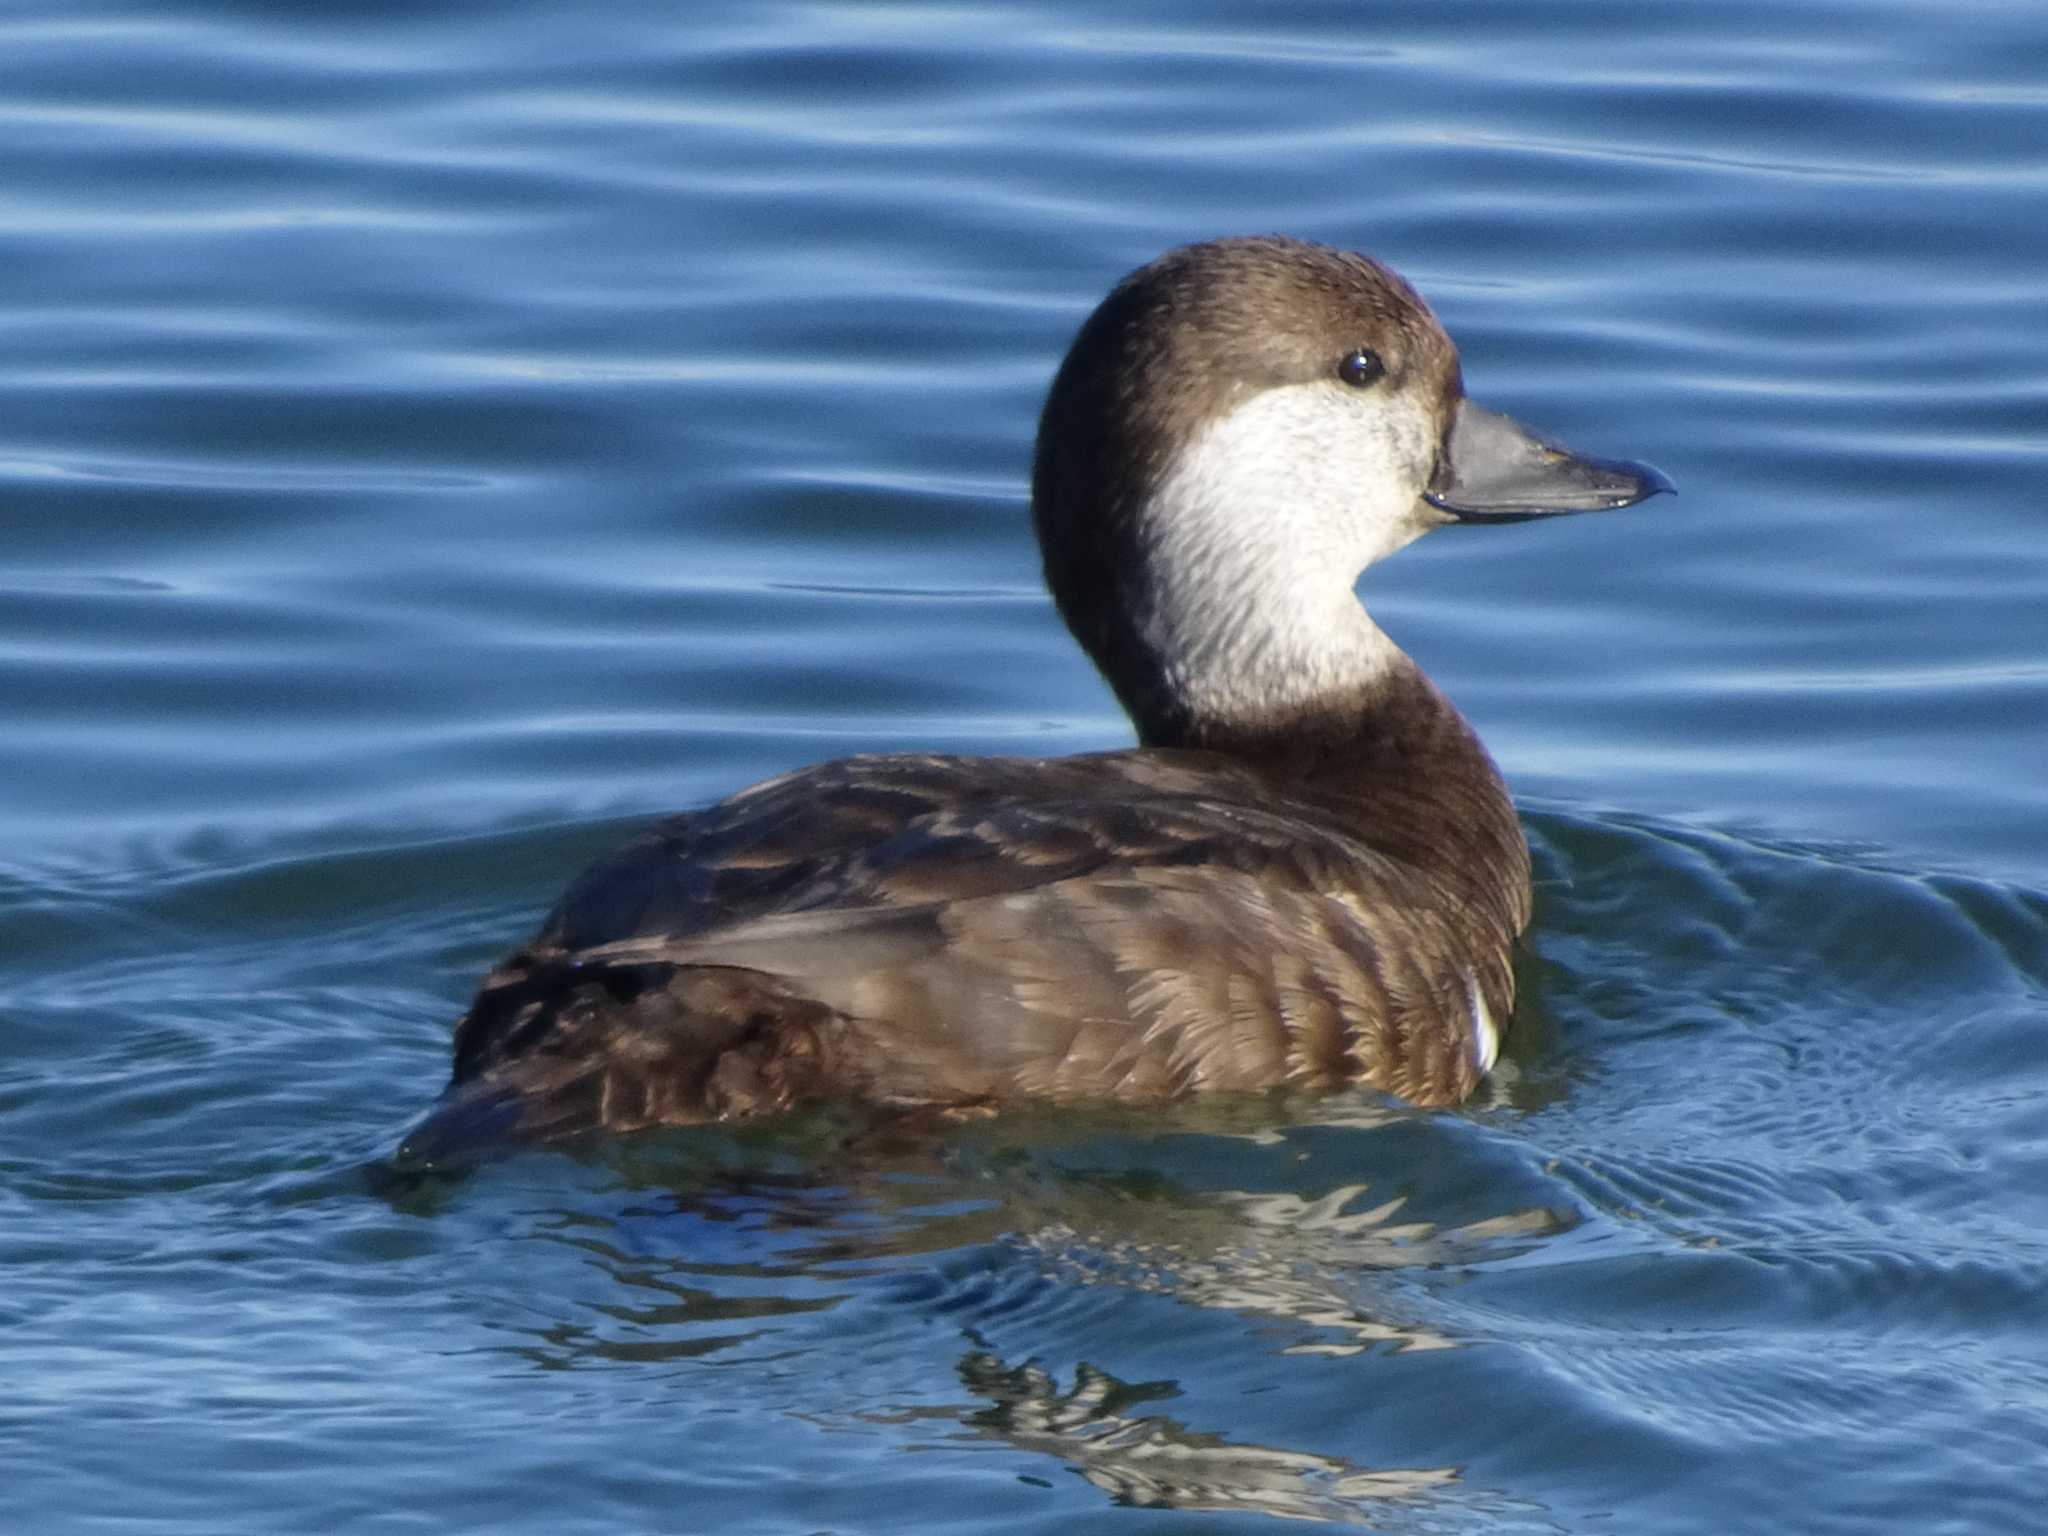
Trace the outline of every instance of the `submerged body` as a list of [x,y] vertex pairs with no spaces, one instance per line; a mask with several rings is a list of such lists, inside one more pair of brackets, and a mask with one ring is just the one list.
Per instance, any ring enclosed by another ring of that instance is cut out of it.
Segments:
[[1574,457],[1465,402],[1454,350],[1418,296],[1367,258],[1281,239],[1189,246],[1126,278],[1081,329],[1046,402],[1034,475],[1033,516],[1060,611],[1132,714],[1139,748],[1063,759],[868,756],[806,768],[659,825],[579,878],[536,937],[490,975],[457,1028],[451,1085],[402,1151],[426,1162],[462,1156],[489,1142],[748,1116],[831,1099],[948,1110],[1032,1098],[1156,1101],[1212,1090],[1369,1083],[1424,1105],[1462,1100],[1491,1067],[1513,1003],[1512,944],[1529,917],[1529,858],[1505,785],[1466,721],[1367,616],[1351,590],[1359,569],[1437,524],[1625,505],[1666,487],[1653,470]]

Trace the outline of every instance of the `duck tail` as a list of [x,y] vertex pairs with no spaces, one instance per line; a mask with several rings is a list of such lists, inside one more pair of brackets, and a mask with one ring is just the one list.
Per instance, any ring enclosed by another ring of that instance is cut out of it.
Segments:
[[739,1118],[786,1108],[817,1095],[829,1076],[825,1055],[830,1010],[765,974],[731,966],[518,955],[489,978],[456,1028],[454,1074],[439,1099],[401,1141],[394,1161],[406,1169],[460,1167],[513,1148],[588,1134]]

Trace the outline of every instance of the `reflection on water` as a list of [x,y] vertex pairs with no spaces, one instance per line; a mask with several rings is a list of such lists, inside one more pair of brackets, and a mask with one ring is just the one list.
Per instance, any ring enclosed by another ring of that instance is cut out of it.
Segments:
[[961,1382],[992,1405],[967,1415],[967,1424],[1017,1447],[1060,1460],[1122,1505],[1195,1511],[1238,1511],[1309,1520],[1372,1519],[1374,1503],[1413,1498],[1453,1482],[1452,1468],[1364,1470],[1340,1459],[1266,1446],[1234,1444],[1217,1435],[1198,1433],[1164,1414],[1131,1412],[1144,1403],[1169,1401],[1179,1394],[1171,1383],[1126,1384],[1083,1363],[1075,1369],[1073,1388],[1065,1390],[1046,1372],[1032,1365],[1009,1367],[991,1355],[970,1352],[960,1363]]
[[[1171,1298],[1175,1303],[1306,1325],[1287,1353],[1349,1355],[1374,1345],[1440,1349],[1451,1342],[1419,1322],[1374,1312],[1369,1279],[1376,1271],[1436,1270],[1513,1258],[1575,1223],[1570,1210],[1537,1207],[1506,1210],[1451,1226],[1402,1216],[1408,1195],[1376,1199],[1369,1183],[1344,1184],[1310,1195],[1295,1190],[1188,1187],[1122,1160],[1158,1157],[1174,1144],[1210,1164],[1205,1184],[1246,1151],[1265,1174],[1313,1183],[1304,1137],[1334,1132],[1347,1137],[1389,1122],[1423,1123],[1410,1110],[1283,1099],[1238,1111],[1206,1104],[1168,1115],[1172,1140],[1129,1112],[1041,1111],[1038,1127],[927,1128],[923,1146],[878,1152],[869,1140],[828,1141],[821,1116],[796,1136],[830,1172],[745,1167],[749,1148],[711,1132],[661,1132],[602,1153],[598,1166],[623,1171],[646,1202],[611,1220],[587,1211],[563,1214],[539,1230],[596,1265],[632,1304],[607,1303],[596,1310],[631,1334],[826,1309],[840,1299],[830,1288],[907,1261],[975,1249],[993,1250],[1058,1286],[1112,1286]],[[773,1262],[723,1266],[662,1247],[654,1236],[667,1221],[690,1233],[698,1222],[740,1228],[775,1247]],[[418,1210],[453,1193],[449,1175],[385,1174],[387,1193]],[[686,1283],[706,1276],[782,1286],[799,1277],[826,1287],[819,1295],[734,1296]],[[1216,1131],[1214,1125],[1259,1117],[1269,1125],[1249,1137]],[[614,1221],[632,1228],[648,1245],[623,1249],[611,1235]],[[785,1166],[793,1151],[761,1141],[772,1129],[746,1138]],[[1462,1156],[1456,1136],[1436,1140],[1436,1155],[1447,1162]],[[585,1330],[598,1354],[613,1342]],[[1405,1153],[1391,1149],[1373,1160],[1396,1163]]]
[[[1127,1382],[1083,1358],[1072,1363],[1070,1385],[1036,1359],[1006,1357],[990,1340],[1055,1326],[1080,1291],[1128,1292],[1266,1324],[1275,1357],[1450,1349],[1457,1341],[1428,1324],[1425,1307],[1371,1277],[1404,1271],[1437,1272],[1520,1257],[1571,1219],[1552,1209],[1511,1210],[1449,1228],[1402,1216],[1406,1196],[1374,1199],[1369,1183],[1342,1184],[1309,1196],[1294,1189],[1217,1187],[1229,1172],[1300,1180],[1303,1166],[1328,1156],[1315,1143],[1396,1128],[1433,1134],[1430,1120],[1372,1096],[1321,1101],[1249,1100],[1189,1105],[1163,1120],[1116,1111],[1045,1111],[913,1135],[820,1115],[776,1133],[667,1132],[600,1149],[590,1169],[621,1176],[611,1217],[585,1206],[532,1218],[534,1235],[572,1253],[604,1282],[571,1316],[514,1323],[504,1353],[550,1370],[674,1365],[729,1353],[747,1362],[813,1357],[818,1386],[788,1410],[820,1425],[852,1421],[928,1434],[938,1420],[1067,1467],[1122,1505],[1376,1523],[1375,1505],[1439,1495],[1459,1481],[1454,1466],[1369,1467],[1337,1455],[1200,1429],[1155,1407],[1187,1395],[1174,1379]],[[834,1374],[831,1313],[881,1300],[940,1322],[959,1342],[953,1371],[969,1396],[949,1402],[850,1399]],[[389,1196],[419,1210],[457,1193],[460,1179],[390,1174]],[[1195,1188],[1156,1171],[1162,1127],[1206,1165]],[[746,1232],[751,1261],[706,1256],[700,1239],[711,1228]]]

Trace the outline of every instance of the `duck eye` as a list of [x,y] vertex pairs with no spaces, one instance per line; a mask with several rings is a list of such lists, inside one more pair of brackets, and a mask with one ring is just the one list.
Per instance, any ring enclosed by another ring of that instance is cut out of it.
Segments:
[[1341,358],[1337,366],[1338,377],[1346,384],[1355,387],[1366,387],[1385,375],[1385,364],[1375,351],[1361,348],[1353,351]]

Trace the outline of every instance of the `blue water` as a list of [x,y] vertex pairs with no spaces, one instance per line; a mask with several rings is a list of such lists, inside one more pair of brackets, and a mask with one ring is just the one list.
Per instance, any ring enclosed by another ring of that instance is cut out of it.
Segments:
[[[2048,1049],[2048,10],[2033,1],[1160,5],[106,5],[0,9],[0,1529],[29,1532],[1268,1531],[1290,1516],[1396,1531],[2048,1531]],[[488,961],[527,930],[573,871],[645,819],[807,760],[872,747],[1064,752],[1124,742],[1126,727],[1040,593],[1023,498],[1037,399],[1073,327],[1116,275],[1182,239],[1266,229],[1371,249],[1418,283],[1461,343],[1473,395],[1592,451],[1655,461],[1683,491],[1628,514],[1433,538],[1368,576],[1373,611],[1470,714],[1514,783],[1538,858],[1539,902],[1508,1059],[1487,1097],[1457,1112],[1415,1113],[1372,1096],[1143,1115],[1036,1111],[880,1148],[813,1121],[514,1158],[461,1179],[394,1184],[380,1161],[445,1079],[448,1025]]]

